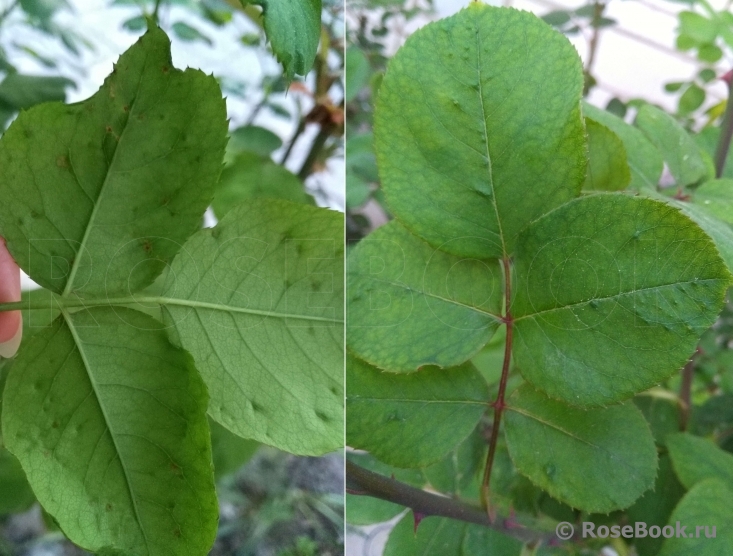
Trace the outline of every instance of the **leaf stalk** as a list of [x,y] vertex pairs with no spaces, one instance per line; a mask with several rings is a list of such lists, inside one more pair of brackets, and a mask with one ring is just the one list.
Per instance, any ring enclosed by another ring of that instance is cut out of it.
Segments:
[[498,393],[495,401],[491,404],[494,410],[494,414],[489,449],[482,482],[481,495],[482,502],[488,513],[489,518],[492,522],[495,516],[491,510],[490,501],[490,481],[500,429],[502,415],[506,407],[505,396],[508,379],[511,357],[513,334],[513,319],[510,308],[511,300],[511,260],[505,256],[502,260],[505,282],[504,292],[505,296],[505,313],[502,319],[506,326],[506,335],[504,357]]

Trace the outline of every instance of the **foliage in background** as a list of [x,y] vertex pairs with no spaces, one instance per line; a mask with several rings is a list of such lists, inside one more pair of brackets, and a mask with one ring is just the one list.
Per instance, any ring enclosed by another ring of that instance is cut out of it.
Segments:
[[[391,89],[380,88],[390,34],[380,31],[381,8],[353,3],[347,12],[349,77],[347,84],[347,188],[347,227],[353,242],[396,214],[397,218],[351,248],[349,263],[349,317],[347,379],[347,445],[368,451],[347,456],[359,468],[377,472],[382,481],[356,471],[347,500],[347,520],[356,526],[384,522],[411,507],[391,533],[384,554],[480,555],[489,546],[496,555],[598,554],[605,545],[624,555],[722,554],[732,542],[724,527],[731,517],[723,499],[733,486],[732,400],[733,306],[728,302],[707,316],[708,327],[694,318],[684,323],[646,314],[642,327],[619,324],[620,313],[596,319],[603,306],[593,287],[610,287],[611,275],[645,280],[654,275],[634,266],[612,270],[581,245],[568,246],[575,261],[584,260],[598,272],[594,283],[580,263],[564,265],[562,276],[543,272],[568,257],[559,238],[599,220],[609,225],[595,240],[605,244],[619,231],[635,202],[641,219],[642,197],[665,202],[671,228],[680,237],[695,227],[714,241],[716,249],[700,248],[733,268],[733,181],[726,179],[733,163],[716,168],[722,112],[697,135],[686,129],[686,114],[670,115],[640,100],[627,107],[617,100],[605,111],[583,103],[587,161],[580,198],[545,216],[524,232],[512,257],[513,302],[497,299],[505,275],[495,261],[485,259],[497,249],[490,225],[471,229],[471,222],[485,222],[493,201],[510,237],[520,226],[511,219],[532,218],[538,190],[508,203],[509,180],[520,181],[548,142],[565,154],[543,173],[543,185],[576,152],[558,140],[516,139],[511,153],[521,145],[534,145],[512,174],[507,169],[506,135],[524,129],[514,121],[531,103],[532,130],[550,117],[539,108],[547,99],[534,98],[518,84],[486,121],[487,142],[491,144],[493,187],[483,190],[481,154],[485,152],[470,100],[476,93],[475,75],[463,71],[461,56],[470,53],[470,41],[441,49],[439,33],[410,44],[390,70]],[[661,526],[677,522],[718,525],[718,540],[645,538],[559,543],[553,532],[558,522],[593,521],[597,526],[644,522]],[[482,500],[481,472],[493,445],[490,486],[494,528],[475,526],[432,514],[417,493],[401,490],[387,478],[476,505]],[[528,304],[567,303],[572,296],[562,283],[580,288],[577,312],[531,328],[525,315]],[[543,62],[521,73],[525,83],[540,78],[543,94],[553,87],[551,75],[539,75],[552,60],[564,83],[576,82],[553,43],[543,40]],[[661,364],[657,379],[631,387],[650,363],[638,348],[646,342],[659,348],[665,341],[679,349],[674,363]],[[571,33],[595,20],[597,29],[614,23],[587,9],[549,16],[550,22]],[[495,317],[509,305],[515,318],[513,355],[505,383],[501,380],[506,338]],[[700,294],[685,286],[674,298],[652,298],[650,307],[700,310],[689,303]],[[497,45],[481,54],[494,57],[495,80],[518,71]],[[663,255],[669,270],[699,274],[710,267],[673,260],[680,250]],[[606,221],[613,208],[601,200],[615,190],[634,203]],[[578,411],[572,405],[609,405],[601,397],[619,395],[619,389],[628,387],[626,404]],[[373,102],[381,94],[378,114],[379,173],[373,149]],[[590,382],[589,371],[576,373],[584,364],[616,378],[612,383]],[[457,42],[465,23],[457,17],[442,23]],[[506,422],[496,428],[497,398],[506,404]],[[626,471],[615,474],[621,460],[636,467],[635,483]],[[559,430],[570,430],[589,446],[578,445]],[[613,341],[625,330],[632,331],[616,351]],[[493,82],[485,82],[484,94],[494,102]],[[533,37],[541,32],[527,23],[522,30]],[[470,242],[450,241],[453,236],[481,237]],[[530,280],[528,259],[540,276]],[[385,208],[381,184],[389,182]],[[585,91],[593,84],[585,67]],[[552,96],[554,115],[562,95]],[[593,198],[605,208],[592,211]],[[451,209],[466,218],[448,218]],[[546,399],[527,382],[557,401]],[[634,125],[621,118],[634,115]],[[539,211],[553,207],[545,200]],[[384,499],[370,498],[378,490]]]

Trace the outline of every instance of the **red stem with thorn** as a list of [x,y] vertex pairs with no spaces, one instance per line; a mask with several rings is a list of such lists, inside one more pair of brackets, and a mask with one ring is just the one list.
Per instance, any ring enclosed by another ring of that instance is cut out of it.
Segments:
[[505,395],[509,372],[511,356],[513,333],[513,320],[510,309],[511,297],[511,263],[509,258],[503,257],[502,262],[504,271],[505,285],[504,291],[505,297],[505,313],[502,320],[507,325],[504,357],[501,376],[497,398],[492,405],[494,409],[494,416],[488,454],[482,482],[482,500],[491,517],[489,495],[490,497],[490,480],[500,429],[502,415],[505,408]]

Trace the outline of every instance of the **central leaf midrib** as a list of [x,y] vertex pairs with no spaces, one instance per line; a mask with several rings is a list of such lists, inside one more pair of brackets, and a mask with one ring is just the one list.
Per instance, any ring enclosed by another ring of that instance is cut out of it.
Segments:
[[569,437],[598,451],[607,455],[613,460],[621,463],[634,472],[638,472],[638,470],[624,459],[616,457],[615,453],[600,445],[597,445],[590,441],[580,437],[567,430],[561,426],[545,419],[529,411],[517,406],[507,404],[506,409],[522,415],[528,419],[532,419],[545,426]]
[[75,278],[77,272],[92,230],[97,213],[102,203],[103,196],[109,181],[110,177],[113,173],[112,169],[115,164],[122,142],[131,120],[138,95],[147,64],[148,56],[146,52],[139,78],[138,83],[135,89],[135,94],[130,103],[128,115],[114,151],[112,158],[108,166],[104,180],[101,186],[91,214],[71,268],[67,282],[61,296],[66,298],[72,289]]
[[643,287],[633,290],[623,292],[619,292],[608,296],[593,298],[560,306],[513,317],[515,322],[528,318],[534,318],[542,314],[569,309],[589,304],[592,302],[600,302],[613,300],[641,292],[648,292],[664,288],[685,284],[697,284],[711,282],[718,282],[722,280],[718,278],[710,278],[706,279],[689,280],[657,285],[655,286]]
[[489,402],[485,401],[465,399],[449,400],[409,399],[411,398],[379,398],[371,396],[352,396],[346,398],[355,401],[382,402],[407,403],[438,404],[455,405],[474,405],[487,406]]
[[396,282],[390,280],[375,278],[369,275],[358,273],[353,273],[350,275],[386,284],[412,292],[442,301],[449,304],[455,305],[480,314],[488,316],[497,321],[501,321],[502,317],[501,316],[461,302],[422,290],[408,286],[407,284]]
[[65,309],[61,309],[62,314],[69,329],[81,357],[88,378],[104,420],[106,429],[109,433],[123,472],[127,489],[132,503],[135,519],[142,534],[146,549],[148,554],[150,554],[150,548],[149,543],[140,515],[136,498],[133,491],[129,475],[116,439],[113,431],[110,425],[110,421],[98,390],[98,386],[92,372],[91,366],[87,358],[83,348],[83,344],[74,326],[70,315]]
[[67,309],[76,308],[86,308],[98,306],[117,306],[149,303],[164,306],[178,306],[199,309],[219,310],[223,312],[248,314],[270,318],[293,319],[336,324],[343,324],[344,320],[340,319],[299,314],[281,313],[255,309],[251,309],[221,304],[189,300],[181,298],[153,297],[140,297],[133,296],[126,298],[107,298],[73,299],[61,297],[54,297],[50,302],[24,305],[20,308],[28,310],[37,310],[53,308]]
[[476,70],[477,74],[479,103],[481,108],[482,121],[484,133],[484,139],[486,150],[486,156],[488,164],[488,179],[492,194],[492,203],[497,221],[498,233],[502,247],[502,256],[507,257],[507,249],[498,208],[496,192],[493,181],[493,169],[489,145],[489,136],[484,105],[483,89],[481,77],[481,50],[480,29],[477,25],[476,30],[477,64]]

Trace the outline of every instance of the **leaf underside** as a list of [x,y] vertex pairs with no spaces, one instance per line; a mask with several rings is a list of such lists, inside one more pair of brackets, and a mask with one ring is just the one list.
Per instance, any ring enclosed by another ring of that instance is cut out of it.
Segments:
[[18,457],[41,504],[54,517],[66,535],[78,545],[93,552],[108,546],[140,555],[199,555],[208,551],[216,535],[218,511],[212,471],[209,430],[206,418],[207,393],[189,355],[169,343],[162,325],[144,314],[124,308],[98,308],[65,314],[23,346],[9,375],[4,397],[3,436],[9,450]]
[[128,293],[149,285],[178,251],[186,238],[200,226],[201,216],[213,197],[226,141],[226,107],[216,80],[197,70],[180,71],[171,66],[169,39],[158,28],[149,31],[122,56],[100,90],[87,100],[78,104],[44,103],[20,114],[0,141],[0,197],[0,235],[5,238],[12,256],[34,281],[57,293],[95,295]]
[[244,4],[249,3],[262,5],[264,12],[264,22],[265,30],[273,51],[282,64],[288,78],[292,79],[295,74],[305,76],[310,70],[317,52],[321,31],[321,0],[254,0],[250,2],[242,0]]
[[343,214],[273,199],[255,199],[230,211],[215,228],[202,230],[191,237],[173,263],[163,290],[165,322],[174,330],[178,342],[191,353],[210,393],[209,415],[232,432],[296,454],[318,455],[343,446]]

